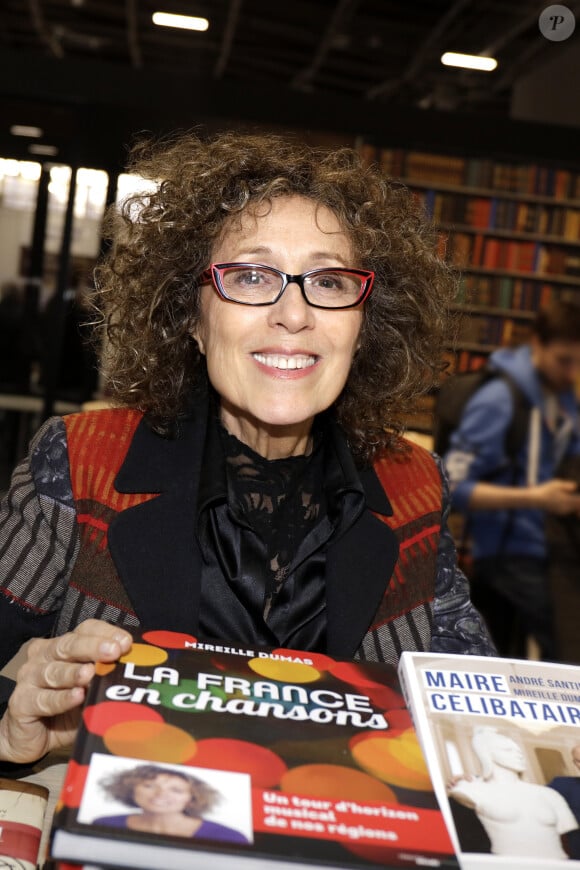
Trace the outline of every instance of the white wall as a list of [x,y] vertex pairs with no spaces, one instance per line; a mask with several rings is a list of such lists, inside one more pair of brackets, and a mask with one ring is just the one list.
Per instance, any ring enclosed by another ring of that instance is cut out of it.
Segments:
[[4,208],[0,204],[0,285],[17,277],[19,273],[20,262],[20,252],[21,246],[29,246],[32,238],[34,215],[26,211]]

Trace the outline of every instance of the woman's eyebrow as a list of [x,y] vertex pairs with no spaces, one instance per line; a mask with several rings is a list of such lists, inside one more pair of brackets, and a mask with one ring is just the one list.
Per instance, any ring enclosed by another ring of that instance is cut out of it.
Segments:
[[[236,251],[235,256],[242,257],[257,257],[265,255],[273,255],[277,253],[270,246],[263,245],[248,247],[242,247]],[[338,252],[330,250],[307,252],[307,256],[314,261],[321,261],[333,260],[338,262],[343,265],[348,265],[348,260]]]

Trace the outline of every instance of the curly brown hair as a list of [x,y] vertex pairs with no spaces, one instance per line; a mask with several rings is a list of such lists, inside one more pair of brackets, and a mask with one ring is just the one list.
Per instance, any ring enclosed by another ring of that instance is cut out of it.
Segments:
[[112,243],[109,253],[96,270],[96,300],[106,334],[108,389],[115,402],[144,411],[154,429],[168,435],[188,406],[196,387],[207,381],[205,362],[191,335],[199,318],[199,277],[211,262],[211,252],[229,220],[250,205],[286,195],[302,195],[332,209],[352,242],[358,266],[376,272],[374,291],[365,304],[360,347],[335,408],[355,457],[366,463],[379,451],[395,446],[413,401],[436,382],[445,344],[449,343],[449,310],[457,289],[454,275],[438,252],[438,235],[407,188],[384,178],[377,167],[365,167],[354,148],[322,149],[283,136],[225,133],[206,141],[190,131],[158,141],[140,143],[133,147],[129,170],[156,183],[152,191],[131,195],[120,208],[111,208],[105,224]]
[[134,797],[135,787],[141,783],[155,779],[158,775],[166,775],[178,777],[187,783],[191,791],[191,799],[183,811],[184,815],[196,818],[211,810],[221,799],[219,792],[207,783],[192,774],[152,764],[143,764],[133,768],[113,773],[100,783],[108,795],[129,807],[139,807]]

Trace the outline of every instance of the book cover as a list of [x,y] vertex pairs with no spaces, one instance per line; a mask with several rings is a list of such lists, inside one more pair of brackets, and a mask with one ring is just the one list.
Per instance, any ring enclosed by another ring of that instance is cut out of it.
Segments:
[[263,870],[285,870],[294,863],[304,867],[351,868],[438,866],[457,867],[457,861],[394,668],[369,663],[339,662],[321,654],[222,647],[199,643],[187,635],[156,631],[136,638],[130,652],[114,665],[101,666],[88,691],[79,731],[55,816],[50,854],[55,860],[103,865],[202,870],[215,857],[221,870],[256,868],[259,859]]
[[399,669],[400,679],[463,870],[525,870],[562,870],[580,867],[580,667],[516,659],[422,653],[403,653]]

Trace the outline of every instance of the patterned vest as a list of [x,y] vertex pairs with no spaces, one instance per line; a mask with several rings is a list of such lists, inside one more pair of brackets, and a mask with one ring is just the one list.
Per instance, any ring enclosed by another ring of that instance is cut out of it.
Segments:
[[431,454],[424,448],[409,441],[410,453],[388,455],[375,462],[374,469],[391,503],[393,516],[376,515],[396,533],[399,545],[399,556],[389,583],[371,626],[357,654],[358,658],[378,659],[396,663],[403,650],[429,650],[431,642],[438,549],[442,518],[442,488],[440,474]]
[[[126,494],[115,491],[113,484],[143,415],[133,410],[113,410],[65,416],[72,487],[81,539],[80,552],[70,579],[69,589],[57,629],[79,621],[79,609],[83,618],[102,618],[130,628],[139,624],[116,571],[108,548],[107,533],[109,525],[117,513],[156,497],[156,494]],[[403,455],[390,455],[377,461],[374,469],[393,506],[393,517],[378,515],[396,534],[399,545],[399,558],[381,603],[357,656],[361,658],[397,660],[401,649],[429,649],[430,644],[438,546],[441,518],[441,482],[438,469],[428,451],[412,443],[410,453]]]

